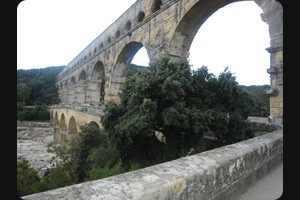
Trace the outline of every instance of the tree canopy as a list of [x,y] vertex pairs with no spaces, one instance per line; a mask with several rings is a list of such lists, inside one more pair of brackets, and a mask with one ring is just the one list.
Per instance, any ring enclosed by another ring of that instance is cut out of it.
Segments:
[[115,142],[125,160],[134,162],[136,159],[141,160],[156,160],[159,162],[177,158],[185,155],[193,149],[197,152],[205,149],[203,141],[203,135],[211,131],[217,139],[217,145],[223,145],[233,143],[247,138],[246,121],[254,103],[250,96],[239,88],[235,78],[227,67],[218,77],[208,72],[207,67],[203,66],[195,71],[191,71],[191,67],[186,59],[176,60],[172,60],[168,57],[162,57],[161,59],[151,63],[148,68],[138,72],[128,78],[120,94],[121,102],[119,105],[112,102],[107,103],[105,109],[105,115],[101,118],[104,127],[108,133],[109,137]]

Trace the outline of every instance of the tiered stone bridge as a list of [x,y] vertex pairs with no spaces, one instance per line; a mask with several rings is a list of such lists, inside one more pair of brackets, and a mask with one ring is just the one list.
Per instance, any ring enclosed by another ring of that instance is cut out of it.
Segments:
[[[78,124],[94,121],[100,126],[100,119],[98,113],[94,116],[88,117],[88,111],[81,114],[77,113],[76,116],[72,116],[73,110],[69,107],[61,107],[65,104],[74,107],[84,106],[91,110],[95,110],[106,101],[111,101],[119,102],[118,94],[122,85],[126,79],[128,68],[134,56],[141,47],[145,47],[148,53],[151,62],[163,54],[167,54],[173,58],[189,57],[189,50],[193,40],[198,30],[205,21],[215,12],[219,9],[233,2],[239,2],[235,0],[138,0],[70,62],[57,77],[57,85],[62,105],[58,108],[53,109],[53,118],[58,124],[58,130],[75,130],[72,127],[75,121],[77,131],[79,129]],[[265,48],[270,54],[270,65],[267,71],[270,75],[270,81],[271,89],[267,92],[270,96],[270,114],[276,118],[281,118],[283,113],[283,8],[281,4],[274,0],[253,0],[264,11],[261,15],[262,20],[269,25],[270,47]],[[77,109],[76,112],[81,111]]]
[[[62,104],[51,107],[51,118],[54,123],[55,141],[63,144],[80,131],[80,125],[86,123],[92,123],[101,127],[100,117],[103,113],[103,103],[110,101],[120,102],[118,95],[127,76],[128,68],[134,56],[141,47],[145,47],[149,56],[150,62],[165,54],[175,59],[189,56],[189,50],[193,40],[199,28],[215,11],[237,0],[137,0],[134,4],[72,60],[57,77],[57,86]],[[76,185],[28,196],[25,199],[117,199],[219,199],[225,200],[230,199],[241,191],[256,181],[256,176],[261,177],[267,173],[277,163],[282,162],[282,130],[277,134],[270,134],[200,154],[129,173],[101,180]],[[266,48],[270,55],[270,65],[267,71],[270,75],[270,81],[271,89],[267,92],[270,96],[270,114],[275,117],[277,123],[283,114],[283,7],[278,1],[272,0],[253,0],[262,10],[261,19],[269,25],[270,46]]]

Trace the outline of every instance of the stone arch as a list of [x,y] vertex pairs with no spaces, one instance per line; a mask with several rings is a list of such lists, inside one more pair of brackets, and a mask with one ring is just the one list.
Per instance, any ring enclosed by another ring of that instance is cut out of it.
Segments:
[[127,21],[126,25],[125,26],[125,30],[128,31],[131,29],[132,25],[131,21]]
[[74,86],[75,84],[75,77],[73,76],[72,75],[71,82]]
[[73,75],[70,80],[70,84],[68,86],[68,96],[67,100],[68,98],[67,102],[71,104],[74,104],[76,101],[76,89],[75,78]]
[[160,10],[162,4],[162,0],[154,0],[152,5],[151,9],[153,13],[159,10]]
[[74,116],[72,116],[69,121],[68,131],[67,140],[67,141],[71,141],[74,135],[78,133],[77,124],[75,119]]
[[[281,117],[283,104],[283,16],[283,9],[281,4],[275,0],[252,0],[264,11],[261,15],[262,21],[266,22],[269,26],[270,47],[265,49],[270,53],[271,65],[267,72],[270,73],[271,83],[271,90],[267,92],[271,95],[270,102],[270,111],[271,115]],[[183,57],[188,58],[189,56],[189,51],[192,42],[198,30],[207,19],[215,12],[219,9],[231,3],[240,1],[241,0],[236,0],[228,2],[226,1],[210,0],[209,3],[204,5],[203,1],[198,1],[193,5],[187,4],[189,7],[180,19],[173,31],[172,30],[169,46],[166,53],[175,58]]]
[[145,17],[145,13],[142,11],[141,11],[138,13],[137,20],[138,23],[143,21]]
[[118,39],[119,38],[121,33],[120,34],[120,30],[117,30],[116,34],[115,32],[115,39]]
[[100,129],[100,127],[97,122],[93,121],[92,121],[88,123],[88,126],[93,126]]
[[78,82],[84,83],[85,85],[87,78],[86,71],[84,70],[82,70],[79,76],[79,78]]
[[53,123],[54,131],[54,141],[58,143],[59,143],[60,139],[59,126],[58,112],[56,110],[54,117],[54,125]]
[[110,98],[115,98],[117,102],[118,100],[118,95],[121,88],[127,77],[128,71],[129,66],[134,56],[137,52],[139,49],[143,47],[143,44],[142,44],[138,42],[130,42],[124,47],[118,56],[115,66],[113,68],[111,76],[110,85],[110,90],[109,92]]
[[77,83],[76,92],[76,103],[81,104],[86,103],[86,93],[87,79],[87,75],[85,70],[82,70],[80,73],[79,78]]
[[55,112],[54,121],[54,125],[57,124],[57,127],[59,123],[58,114],[59,113]]
[[59,143],[64,144],[66,142],[67,126],[65,117],[64,113],[62,113],[60,118],[59,125],[59,132],[60,134]]
[[50,119],[52,119],[52,121],[54,117],[53,113],[53,110],[51,110],[50,115]]
[[100,61],[98,61],[95,65],[92,71],[88,87],[88,100],[90,105],[98,105],[102,104],[104,100],[105,90],[105,69],[103,63]]

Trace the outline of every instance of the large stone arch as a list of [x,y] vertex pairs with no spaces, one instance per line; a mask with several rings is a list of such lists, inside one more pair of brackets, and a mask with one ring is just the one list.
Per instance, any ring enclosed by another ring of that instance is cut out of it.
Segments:
[[87,97],[88,95],[88,101],[90,105],[98,105],[102,104],[104,100],[105,90],[105,70],[104,65],[101,61],[97,61],[92,71],[88,86]]
[[79,104],[85,104],[86,102],[86,93],[87,79],[87,75],[85,70],[82,70],[79,75],[79,76],[76,89],[76,98],[77,96],[76,103]]
[[72,116],[69,121],[68,129],[67,140],[67,141],[71,141],[75,134],[76,135],[78,132],[78,130],[76,121],[74,117],[75,116]]
[[109,87],[109,99],[115,101],[115,102],[119,102],[119,98],[118,96],[121,89],[127,77],[128,73],[128,69],[131,62],[138,50],[143,47],[143,44],[138,42],[130,42],[124,47],[118,56],[115,64],[113,68],[111,73],[111,77]]
[[[270,67],[267,72],[270,74],[270,79],[271,90],[267,92],[270,96],[270,111],[271,115],[280,118],[283,113],[283,36],[283,20],[282,22],[283,10],[282,6],[278,1],[272,0],[262,0],[264,1],[254,0],[255,3],[261,8],[263,12],[261,15],[262,21],[266,22],[269,26],[270,47],[265,49],[270,53]],[[189,57],[189,50],[193,40],[198,30],[205,21],[215,12],[219,9],[231,3],[240,1],[228,1],[211,0],[207,1],[195,1],[186,4],[184,10],[186,11],[179,20],[179,22],[172,27],[173,31],[170,31],[170,39],[165,52],[172,57],[176,58]],[[159,55],[156,55],[157,58]]]

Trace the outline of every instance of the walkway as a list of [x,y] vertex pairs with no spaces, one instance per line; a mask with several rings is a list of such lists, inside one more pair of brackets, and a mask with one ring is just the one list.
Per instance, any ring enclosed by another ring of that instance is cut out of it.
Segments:
[[283,192],[283,164],[282,164],[277,167],[277,168],[273,170],[267,175],[255,184],[255,185],[251,187],[243,194],[238,198],[235,200],[275,200],[279,199]]

